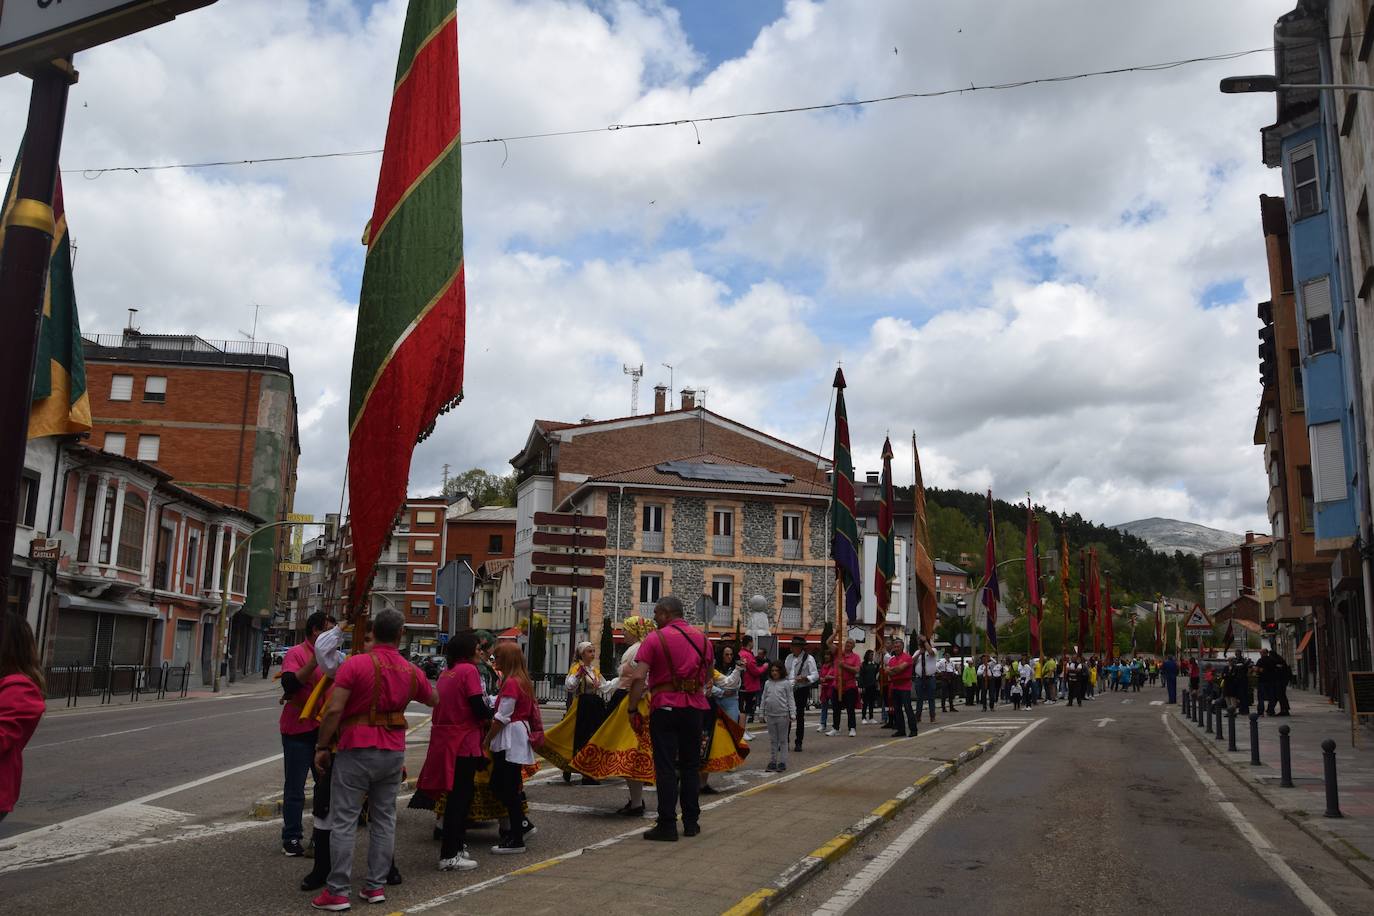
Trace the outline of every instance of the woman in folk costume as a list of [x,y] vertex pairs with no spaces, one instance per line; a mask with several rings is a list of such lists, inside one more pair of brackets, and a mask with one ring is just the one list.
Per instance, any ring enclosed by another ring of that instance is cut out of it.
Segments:
[[[570,762],[576,754],[598,730],[606,718],[606,703],[601,694],[605,681],[596,668],[596,648],[589,641],[583,641],[576,647],[576,659],[565,680],[565,687],[571,698],[569,709],[561,721],[546,732],[544,742],[537,752],[562,770],[565,783],[570,783],[573,770]],[[581,781],[581,785],[598,785],[598,780],[584,773]]]
[[[608,711],[602,724],[567,763],[571,768],[595,780],[617,777],[625,779],[629,794],[627,802],[617,813],[624,816],[642,817],[645,811],[643,799],[643,784],[654,780],[653,752],[647,732],[641,736],[631,728],[626,700],[632,680],[630,674],[635,668],[638,649],[645,636],[656,628],[653,619],[632,615],[622,622],[622,629],[629,644],[621,656],[617,676],[606,681],[601,688],[602,696],[608,699]],[[642,699],[640,713],[648,717],[648,696]],[[546,733],[545,748],[550,746],[551,733]]]
[[[726,645],[720,655],[721,666],[713,671],[712,682],[706,692],[711,708],[703,719],[703,742],[701,758],[704,762],[701,775],[700,790],[702,794],[717,794],[718,790],[708,784],[710,773],[727,771],[741,765],[748,753],[738,701],[738,693],[741,686],[744,662],[736,662],[732,647]],[[729,740],[717,740],[723,732]]]

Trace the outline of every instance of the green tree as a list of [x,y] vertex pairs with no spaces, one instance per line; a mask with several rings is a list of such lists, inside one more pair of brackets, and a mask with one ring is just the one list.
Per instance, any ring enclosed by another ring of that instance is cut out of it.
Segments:
[[504,476],[492,474],[480,468],[474,468],[449,479],[444,489],[444,496],[449,497],[465,494],[478,506],[496,506],[513,507],[516,502],[517,477],[514,471]]

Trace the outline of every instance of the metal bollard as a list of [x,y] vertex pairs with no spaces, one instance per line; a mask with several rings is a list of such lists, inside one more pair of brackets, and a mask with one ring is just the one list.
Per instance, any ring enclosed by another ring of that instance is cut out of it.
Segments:
[[1237,711],[1234,709],[1230,709],[1227,715],[1227,748],[1228,752],[1233,752],[1237,750],[1236,739],[1236,723]]
[[1224,737],[1223,732],[1223,718],[1224,700],[1218,699],[1215,705],[1215,725],[1214,738],[1221,741]]
[[1204,714],[1205,718],[1204,727],[1204,731],[1209,734],[1212,730],[1213,703],[1209,702],[1205,704]]
[[1260,766],[1261,762],[1259,752],[1259,713],[1249,713],[1249,717],[1250,755],[1251,753],[1250,766]]
[[1330,818],[1339,818],[1344,817],[1339,808],[1335,753],[1336,743],[1331,739],[1326,739],[1322,743],[1324,770],[1324,778],[1326,793],[1326,809],[1323,816]]
[[1289,788],[1293,787],[1291,767],[1290,726],[1283,724],[1278,729],[1280,746],[1281,772],[1280,787]]

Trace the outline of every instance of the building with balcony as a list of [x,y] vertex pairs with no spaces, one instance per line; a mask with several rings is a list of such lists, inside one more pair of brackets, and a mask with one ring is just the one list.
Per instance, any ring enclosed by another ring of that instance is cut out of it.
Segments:
[[[145,334],[131,328],[120,333],[83,335],[88,390],[94,419],[89,443],[108,453],[126,456],[156,466],[184,489],[214,503],[235,506],[267,521],[277,521],[292,511],[300,447],[294,386],[286,347],[259,341],[212,341],[190,334]],[[242,672],[256,669],[264,631],[285,599],[286,579],[276,565],[290,554],[290,531],[282,529],[254,539],[250,550],[247,603],[232,621],[236,668]]]
[[[369,615],[389,607],[401,612],[406,620],[401,647],[419,655],[438,652],[441,615],[435,600],[437,578],[445,553],[447,499],[443,497],[409,497],[402,506],[388,541],[379,556],[369,591]],[[354,584],[355,567],[350,527],[345,525],[341,541],[340,586],[345,606]]]
[[[513,573],[514,607],[522,618],[536,598],[532,589],[534,513],[544,511],[576,511],[608,518],[604,589],[579,589],[573,631],[554,627],[549,639],[551,659],[566,659],[570,639],[599,639],[603,618],[614,624],[630,614],[649,613],[662,595],[675,594],[684,601],[690,618],[718,635],[740,629],[782,638],[819,631],[834,612],[834,584],[828,556],[829,460],[696,405],[693,391],[683,391],[681,409],[667,410],[667,389],[658,387],[654,414],[579,423],[535,421],[520,453],[511,460],[519,476]],[[746,612],[748,599],[763,595],[766,609],[758,618]],[[547,589],[553,597],[571,597],[571,589]]]
[[[216,635],[223,597],[230,618],[245,605],[249,558],[238,546],[262,521],[246,510],[217,503],[175,484],[168,473],[149,463],[70,443],[58,452],[54,517],[50,534],[60,545],[58,558],[45,571],[45,585],[33,621],[48,665],[191,665],[205,684],[212,678]],[[230,641],[227,648],[230,655],[245,648]]]

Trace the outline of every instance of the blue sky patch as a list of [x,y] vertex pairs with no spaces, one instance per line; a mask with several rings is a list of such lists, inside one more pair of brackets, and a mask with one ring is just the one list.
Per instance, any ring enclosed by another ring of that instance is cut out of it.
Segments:
[[1235,303],[1245,296],[1245,283],[1240,277],[1212,283],[1204,288],[1199,298],[1200,303],[1206,310]]
[[668,0],[667,5],[678,11],[682,27],[692,45],[705,59],[706,66],[700,75],[704,76],[724,61],[744,56],[753,44],[760,30],[781,17],[785,6],[785,0]]

